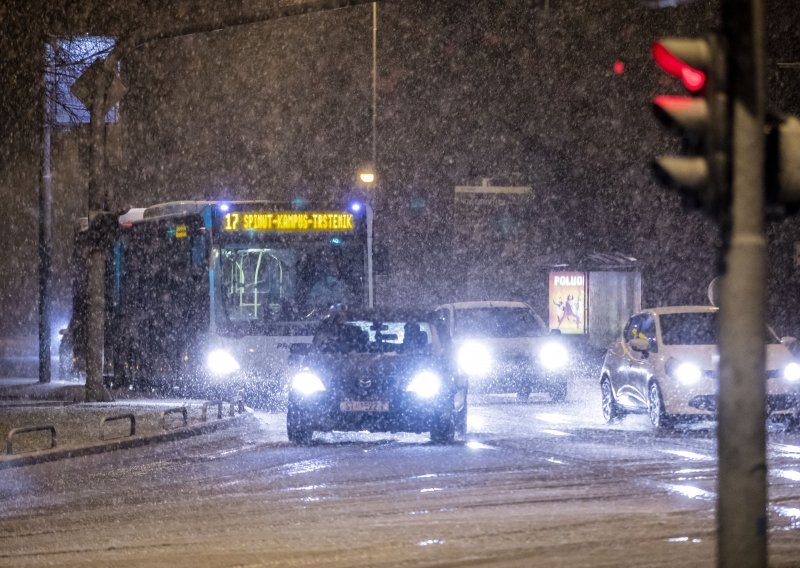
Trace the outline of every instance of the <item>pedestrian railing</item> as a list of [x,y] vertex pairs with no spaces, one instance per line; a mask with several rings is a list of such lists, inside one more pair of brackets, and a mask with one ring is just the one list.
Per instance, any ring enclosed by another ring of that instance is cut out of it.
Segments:
[[56,431],[55,427],[51,425],[42,425],[38,426],[32,426],[16,428],[13,429],[8,433],[6,441],[6,454],[14,454],[13,445],[14,437],[23,434],[44,431],[50,432],[50,444],[49,449],[55,448],[57,444]]
[[203,404],[202,410],[201,421],[206,422],[208,418],[208,409],[213,406],[217,406],[217,419],[221,419],[223,414],[223,407],[224,401],[220,400],[214,401],[208,401]]
[[[133,413],[127,413],[125,414],[115,415],[102,418],[100,426],[100,439],[103,440],[109,439],[106,436],[105,425],[110,422],[114,422],[122,420],[129,420],[129,432],[127,437],[134,436],[136,431],[136,419]],[[113,436],[115,438],[119,438],[127,436]]]
[[168,417],[175,414],[181,414],[182,418],[182,426],[186,427],[188,423],[188,414],[187,409],[184,405],[183,407],[179,407],[168,409],[162,412],[161,417],[161,425],[163,430],[171,430],[177,428],[177,426],[168,427]]

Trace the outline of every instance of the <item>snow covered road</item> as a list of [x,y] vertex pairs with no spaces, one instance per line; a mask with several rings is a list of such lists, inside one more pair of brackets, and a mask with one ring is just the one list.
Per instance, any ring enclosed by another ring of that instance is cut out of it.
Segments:
[[[311,447],[293,447],[285,440],[285,414],[257,412],[248,425],[184,441],[0,471],[0,566],[288,566],[384,567],[393,566],[714,566],[716,445],[714,427],[696,427],[661,437],[652,433],[645,417],[632,416],[614,427],[602,424],[596,392],[589,392],[557,405],[538,398],[522,405],[510,397],[485,395],[471,400],[468,438],[450,446],[431,445],[426,435],[332,434],[317,436]],[[798,567],[800,555],[800,436],[775,427],[770,431],[770,565]]]

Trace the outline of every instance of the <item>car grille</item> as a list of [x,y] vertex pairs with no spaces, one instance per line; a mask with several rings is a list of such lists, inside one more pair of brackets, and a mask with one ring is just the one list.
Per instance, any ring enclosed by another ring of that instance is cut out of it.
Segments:
[[341,383],[338,390],[347,398],[369,400],[378,399],[382,399],[386,397],[391,387],[391,382],[384,379],[373,377],[353,377],[346,380]]

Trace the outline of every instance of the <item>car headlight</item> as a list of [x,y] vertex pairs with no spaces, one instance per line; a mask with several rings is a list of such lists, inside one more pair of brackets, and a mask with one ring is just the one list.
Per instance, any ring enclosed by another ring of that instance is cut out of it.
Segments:
[[691,363],[684,362],[676,365],[671,374],[680,382],[686,385],[692,384],[698,381],[702,377],[702,373],[699,367]]
[[304,370],[297,373],[292,377],[291,384],[292,389],[302,395],[307,396],[319,392],[325,391],[326,389],[321,379],[314,373],[309,370]]
[[414,376],[405,390],[414,393],[421,398],[431,398],[437,395],[440,391],[442,386],[440,377],[436,373],[429,371],[422,371]]
[[569,355],[567,350],[562,344],[555,342],[551,342],[544,345],[539,352],[539,360],[542,366],[547,369],[552,370],[560,369],[566,366],[569,360]]
[[459,369],[466,374],[473,376],[480,376],[488,374],[491,368],[492,360],[489,350],[482,344],[478,342],[467,342],[461,346],[458,352],[457,359]]
[[221,349],[217,349],[209,353],[207,360],[207,365],[210,371],[216,375],[229,375],[239,370],[240,366],[234,357],[226,351]]
[[786,380],[794,382],[800,381],[800,365],[796,362],[789,362],[784,368],[783,372],[783,376]]

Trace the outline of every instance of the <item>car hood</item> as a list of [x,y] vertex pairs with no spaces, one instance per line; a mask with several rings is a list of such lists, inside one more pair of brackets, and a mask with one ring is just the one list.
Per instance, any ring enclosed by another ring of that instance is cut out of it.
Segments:
[[535,355],[542,346],[551,341],[558,341],[558,338],[551,336],[533,337],[497,338],[478,337],[460,338],[454,342],[459,348],[465,344],[474,342],[485,346],[495,358],[516,358],[524,356],[529,357]]

